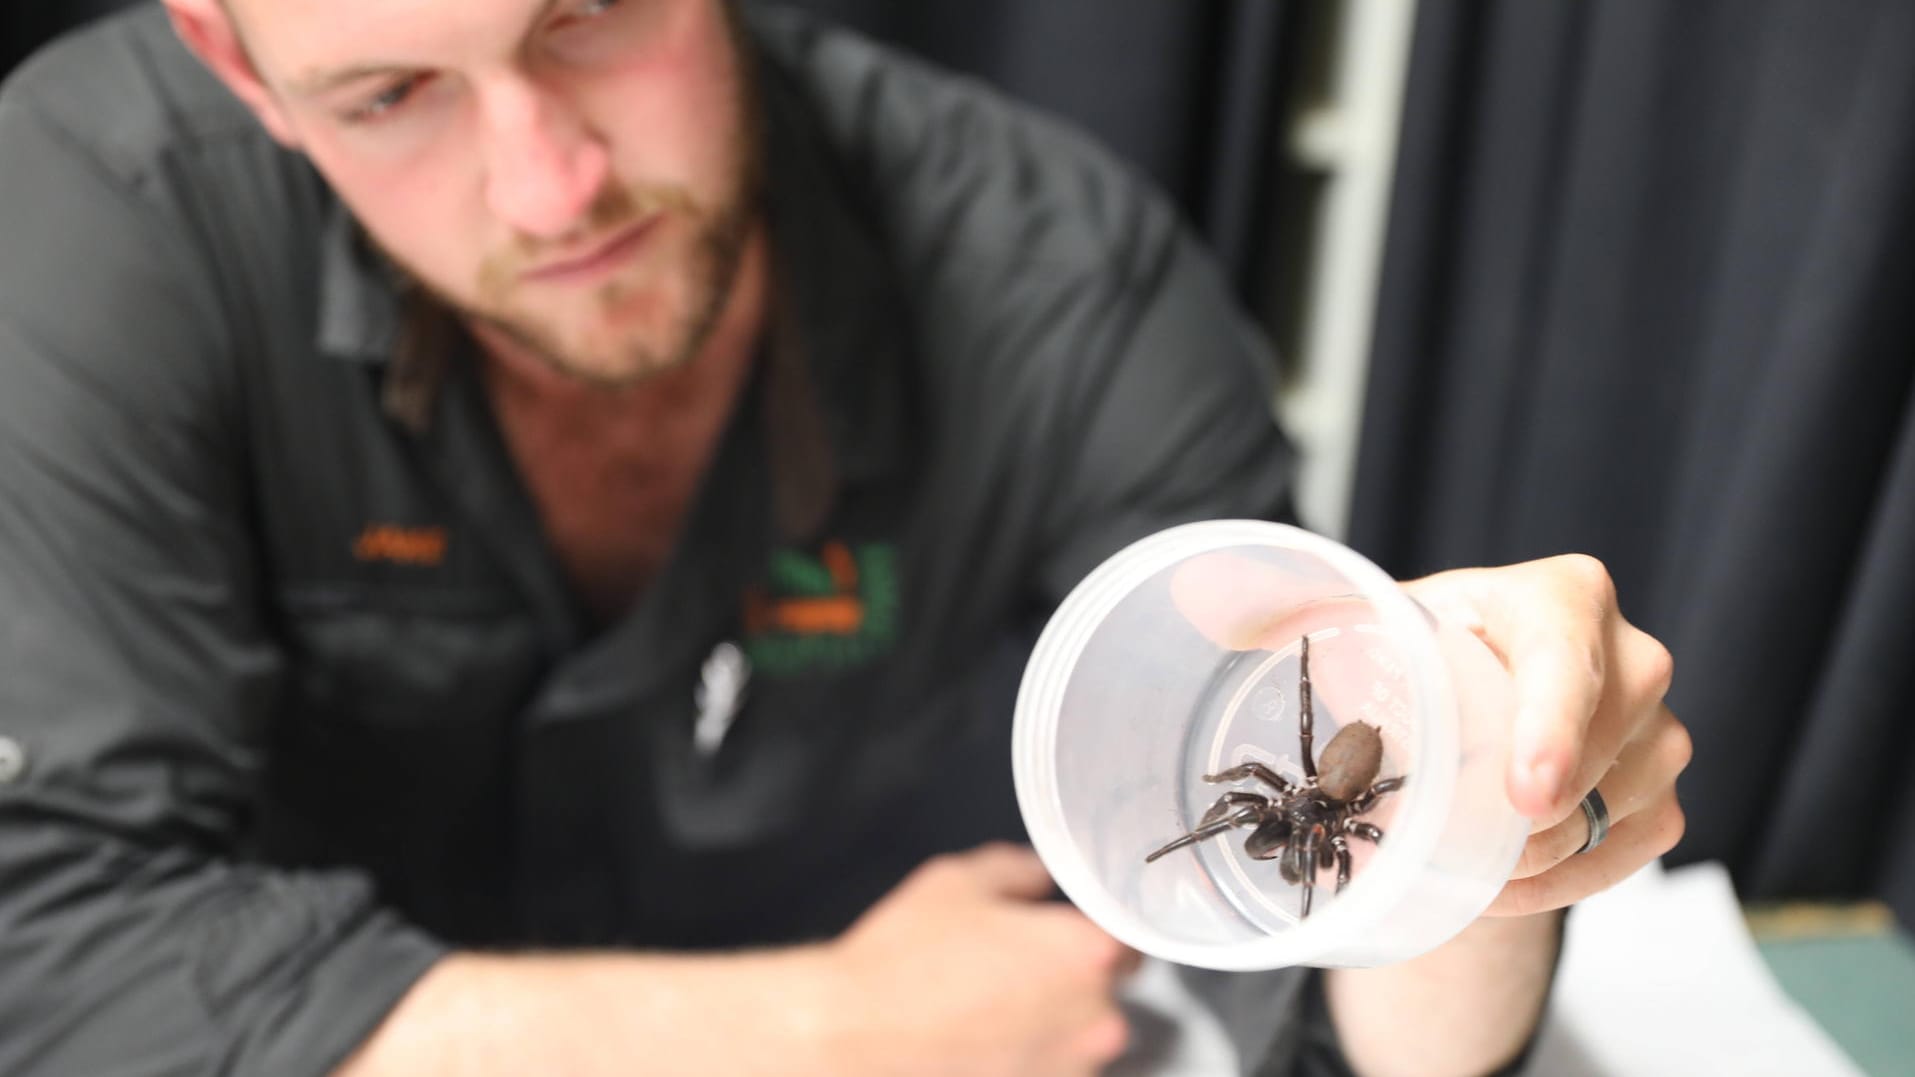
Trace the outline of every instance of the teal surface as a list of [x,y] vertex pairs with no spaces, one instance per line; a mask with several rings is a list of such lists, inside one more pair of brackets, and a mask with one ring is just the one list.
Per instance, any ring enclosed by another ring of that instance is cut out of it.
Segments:
[[1782,986],[1830,1035],[1870,1077],[1915,1077],[1915,945],[1906,934],[1895,932],[1870,935],[1771,939],[1759,942],[1759,949]]

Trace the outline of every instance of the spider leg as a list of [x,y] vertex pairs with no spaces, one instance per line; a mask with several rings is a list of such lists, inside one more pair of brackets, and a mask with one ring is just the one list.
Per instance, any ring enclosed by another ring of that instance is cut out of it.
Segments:
[[1401,788],[1407,780],[1407,776],[1398,776],[1377,782],[1347,806],[1351,815],[1360,815],[1370,810],[1381,796],[1395,791]]
[[1224,832],[1236,826],[1244,825],[1255,820],[1258,814],[1254,806],[1241,810],[1229,816],[1199,827],[1145,856],[1145,863],[1153,862],[1168,853]]
[[1373,843],[1380,843],[1384,837],[1384,831],[1373,824],[1351,820],[1346,822],[1343,828],[1346,833],[1369,840]]
[[1321,832],[1320,828],[1312,826],[1303,836],[1300,843],[1302,850],[1301,860],[1303,869],[1300,873],[1301,898],[1299,919],[1306,918],[1310,912],[1317,866],[1318,842]]
[[1337,871],[1336,892],[1340,894],[1348,884],[1351,872],[1351,854],[1349,850],[1347,838],[1342,834],[1332,836],[1331,844],[1334,849]]
[[1309,671],[1309,638],[1306,633],[1300,640],[1299,675],[1299,697],[1301,764],[1308,784],[1315,785],[1318,777],[1313,748],[1314,732],[1313,700]]
[[1256,794],[1238,791],[1224,793],[1209,809],[1199,821],[1199,827],[1206,826],[1224,817],[1233,805],[1252,805],[1260,810],[1269,807],[1269,799]]
[[1283,794],[1288,795],[1294,792],[1295,788],[1291,782],[1261,762],[1249,762],[1212,774],[1203,776],[1205,781],[1215,783],[1242,780],[1248,778],[1255,778],[1273,787]]
[[1291,841],[1276,849],[1280,876],[1287,884],[1296,885],[1300,882],[1302,873],[1298,866],[1298,859],[1301,849],[1301,836],[1293,834]]
[[1360,815],[1369,811],[1380,797],[1401,787],[1405,779],[1398,777],[1378,782],[1347,804],[1344,808],[1349,815]]
[[1293,824],[1280,813],[1261,822],[1244,841],[1244,852],[1256,860],[1268,860],[1281,856],[1293,836]]

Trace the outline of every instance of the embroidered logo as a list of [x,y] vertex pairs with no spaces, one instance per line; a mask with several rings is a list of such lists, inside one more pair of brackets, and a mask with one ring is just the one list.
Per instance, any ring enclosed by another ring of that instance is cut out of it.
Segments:
[[442,526],[409,527],[387,524],[369,524],[352,544],[353,557],[362,562],[373,563],[381,562],[433,568],[443,563],[448,545],[447,530]]
[[693,694],[697,710],[693,733],[694,750],[700,755],[708,758],[717,753],[744,703],[751,675],[750,662],[735,643],[723,642],[716,647],[701,668],[701,682]]
[[746,592],[743,615],[745,651],[754,669],[770,675],[843,670],[865,664],[892,648],[898,635],[898,576],[895,547],[880,542],[851,546],[836,540],[825,543],[815,557],[789,549],[773,553],[765,583]]

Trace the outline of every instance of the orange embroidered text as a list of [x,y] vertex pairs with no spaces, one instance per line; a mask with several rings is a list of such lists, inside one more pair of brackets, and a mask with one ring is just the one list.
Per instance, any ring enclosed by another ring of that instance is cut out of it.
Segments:
[[440,527],[407,527],[385,524],[373,524],[366,527],[353,544],[353,553],[356,559],[365,562],[383,562],[430,567],[443,563],[448,543],[447,529]]

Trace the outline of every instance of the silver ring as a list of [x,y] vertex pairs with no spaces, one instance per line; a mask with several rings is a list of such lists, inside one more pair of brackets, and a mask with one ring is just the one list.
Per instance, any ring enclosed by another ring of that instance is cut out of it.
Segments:
[[1588,826],[1588,838],[1573,856],[1591,851],[1601,844],[1608,834],[1610,827],[1610,818],[1605,802],[1599,793],[1593,787],[1581,801],[1580,805]]

